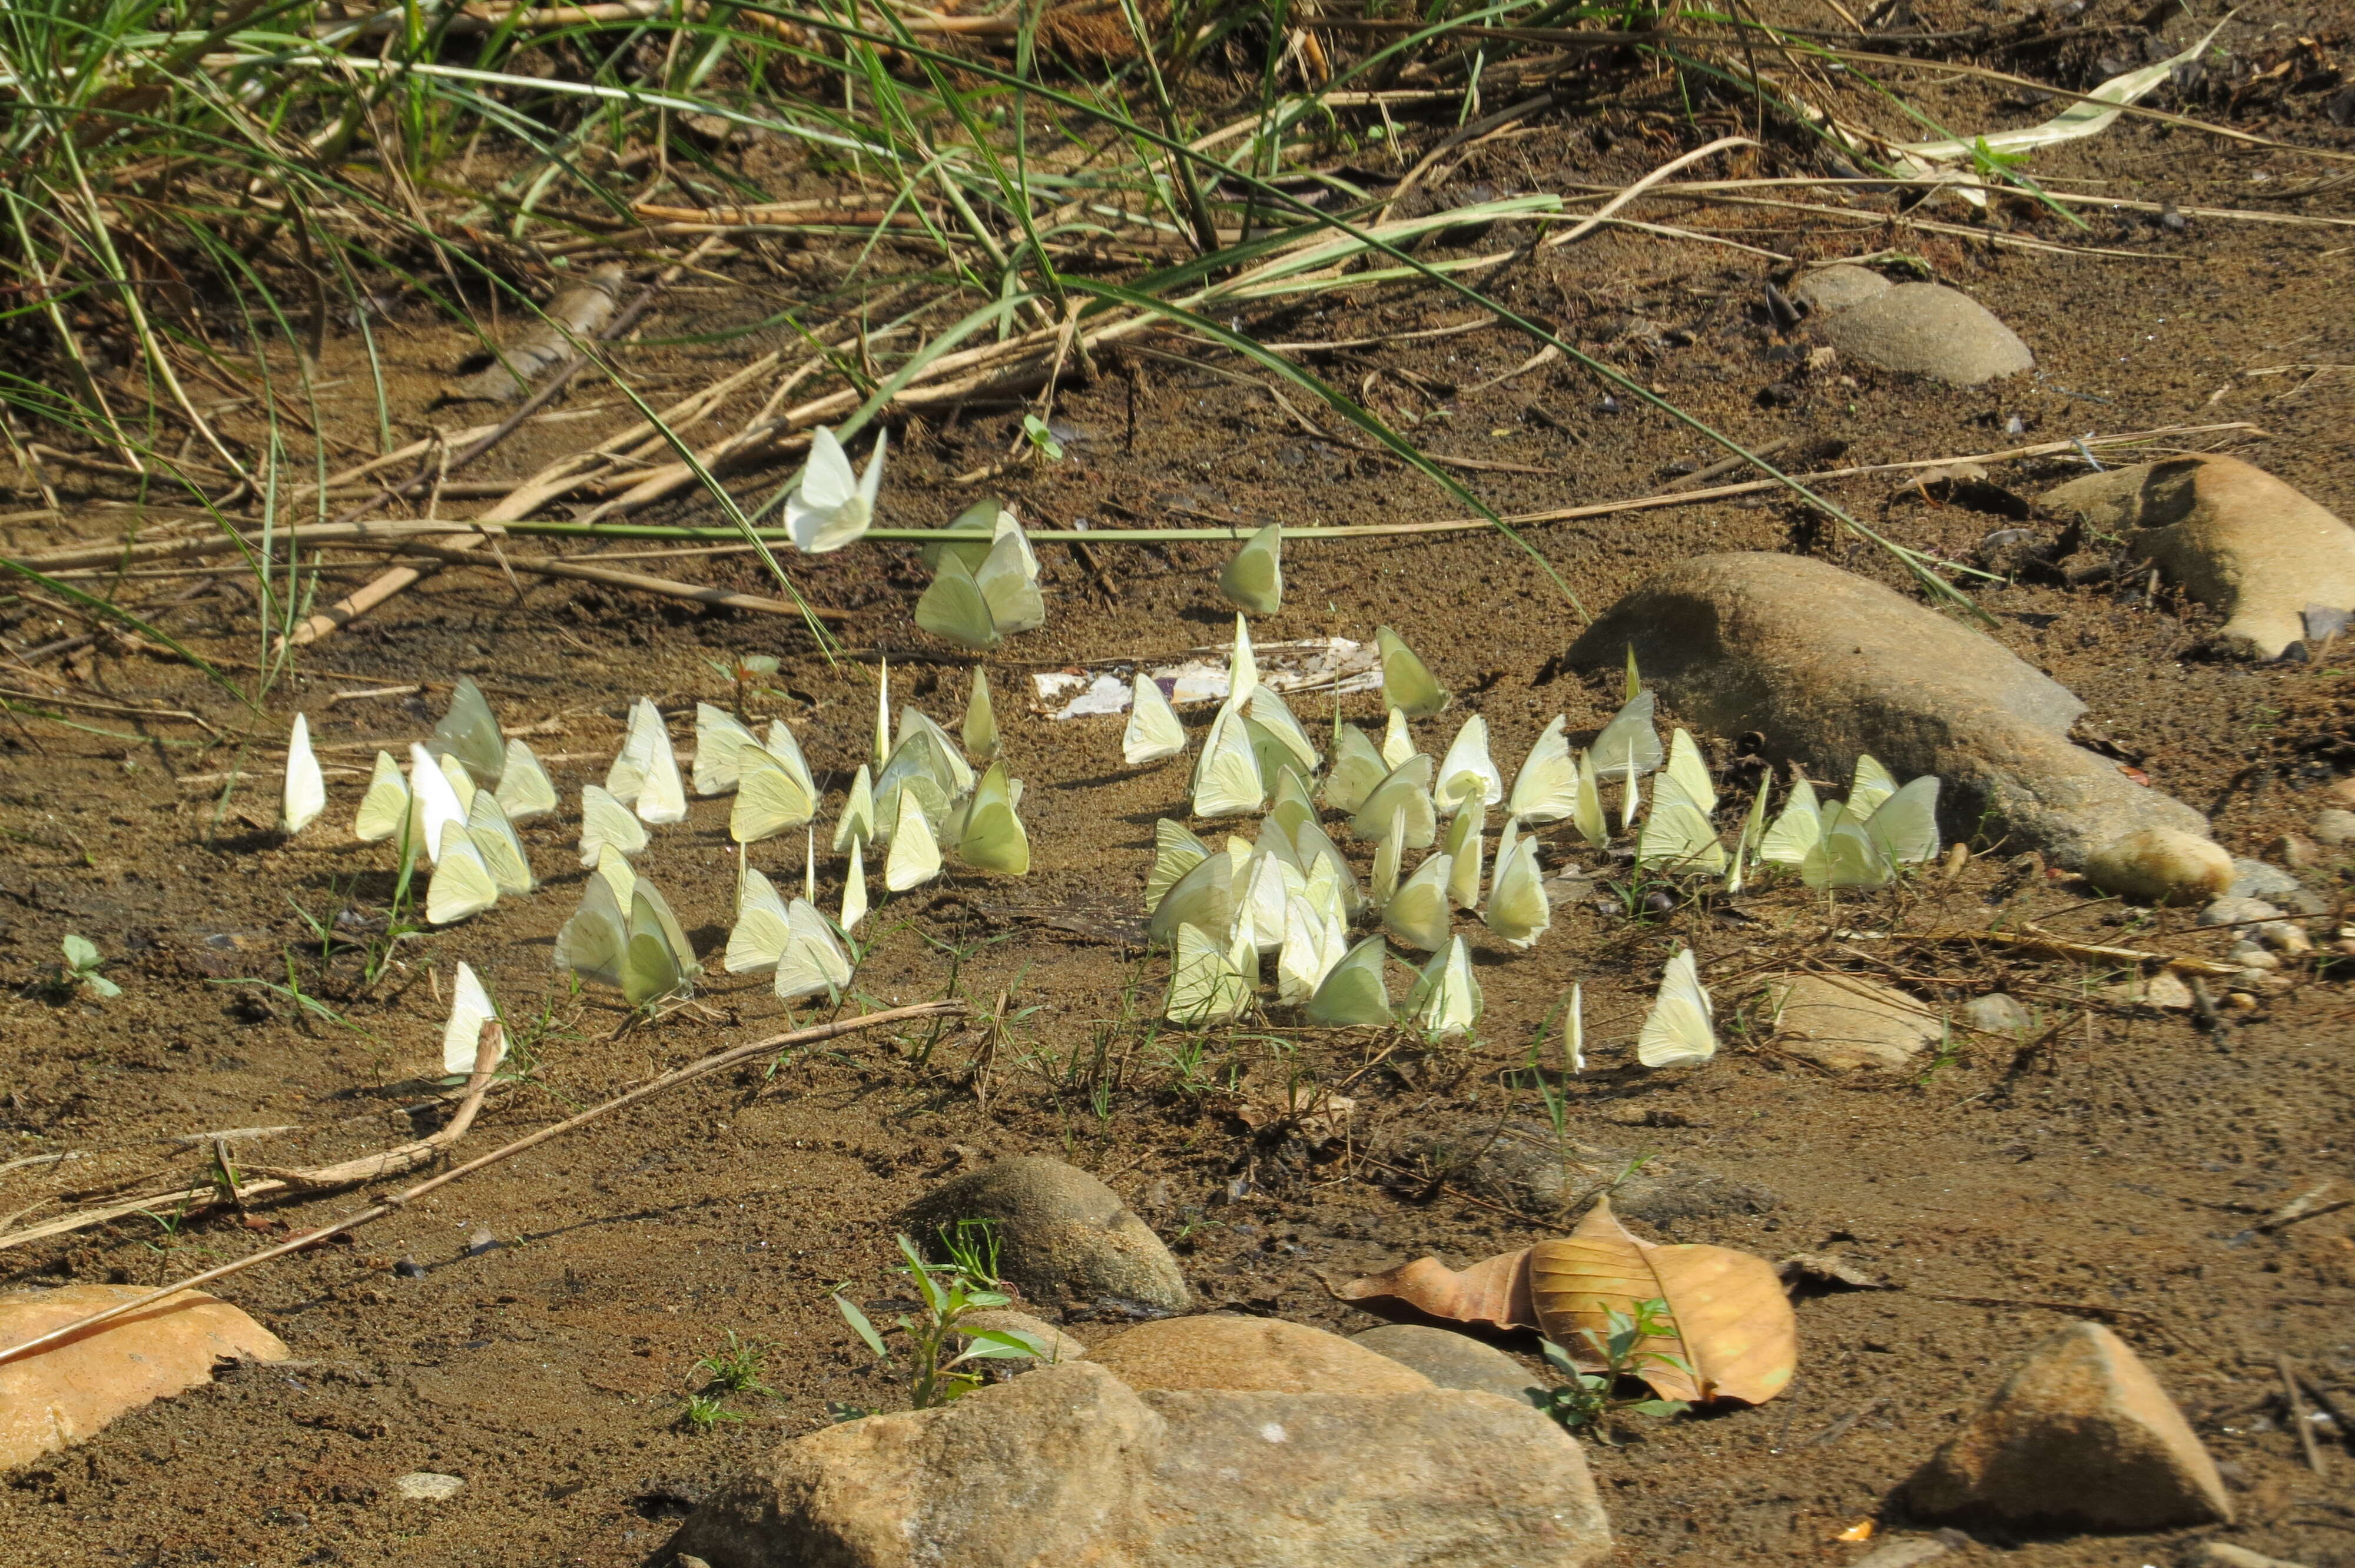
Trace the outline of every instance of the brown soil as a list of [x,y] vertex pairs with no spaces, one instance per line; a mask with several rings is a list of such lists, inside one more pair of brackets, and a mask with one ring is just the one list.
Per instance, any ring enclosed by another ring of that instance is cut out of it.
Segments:
[[[827,1288],[892,1298],[891,1214],[936,1178],[999,1154],[1047,1151],[1098,1172],[1173,1241],[1202,1301],[1352,1331],[1370,1324],[1326,1287],[1429,1252],[1456,1266],[1554,1233],[1465,1174],[1463,1152],[1538,1107],[1516,1070],[1572,980],[1585,983],[1593,1071],[1568,1086],[1572,1139],[1716,1173],[1746,1192],[1655,1230],[1764,1253],[1840,1252],[1895,1287],[1805,1296],[1799,1381],[1767,1406],[1626,1425],[1591,1455],[1627,1563],[1850,1561],[1839,1532],[1873,1518],[2021,1345],[2077,1315],[2105,1319],[2147,1358],[2226,1469],[2243,1516],[2230,1539],[2308,1564],[2352,1561],[2342,1448],[2318,1479],[2287,1429],[2274,1355],[2286,1351],[2327,1387],[2355,1391],[2355,1254],[2347,1211],[2262,1234],[2263,1217],[2348,1166],[2347,976],[2305,969],[2221,1033],[2108,1003],[2079,964],[1828,934],[1819,904],[1786,891],[1643,921],[1572,907],[1526,957],[1476,937],[1489,1012],[1471,1045],[1255,1027],[1199,1038],[1151,1028],[1164,966],[1117,939],[1137,912],[1155,818],[1180,809],[1183,771],[1121,768],[1113,720],[1058,725],[1018,712],[1028,669],[1220,640],[1217,546],[1044,549],[1053,619],[991,667],[1037,865],[1019,884],[956,875],[880,909],[852,1009],[959,995],[1008,1025],[860,1039],[693,1089],[518,1159],[338,1245],[242,1276],[224,1291],[286,1339],[300,1364],[242,1369],[6,1478],[0,1526],[18,1563],[637,1563],[713,1482],[843,1405],[903,1401],[836,1315]],[[175,1136],[289,1125],[235,1149],[249,1165],[320,1164],[414,1137],[453,963],[469,960],[513,1013],[544,1016],[528,1085],[496,1099],[465,1147],[483,1150],[707,1051],[788,1026],[766,984],[710,977],[697,1003],[646,1026],[550,979],[549,941],[580,894],[568,827],[527,828],[543,892],[410,945],[373,991],[299,918],[380,913],[390,885],[381,848],[339,844],[360,778],[336,775],[329,817],[292,843],[274,836],[274,741],[302,707],[331,766],[422,736],[462,671],[535,739],[568,797],[602,776],[629,698],[726,700],[710,661],[763,649],[783,655],[782,712],[837,789],[867,745],[874,664],[817,658],[789,623],[451,571],[306,655],[238,751],[184,724],[81,712],[0,732],[0,976],[7,1047],[0,1160],[71,1150],[85,1160],[6,1171],[0,1209],[38,1219],[200,1164]],[[1647,212],[1805,256],[1913,249],[2014,324],[2040,355],[2034,377],[1962,392],[1853,367],[1795,383],[1761,303],[1767,263],[1732,250],[1623,231],[1549,253],[1492,287],[1598,342],[1627,313],[1691,334],[1689,345],[1606,351],[1740,438],[1841,440],[1851,462],[1961,454],[2086,431],[2251,420],[2186,444],[2239,452],[2355,518],[2355,377],[2249,371],[2355,362],[2346,229],[2092,217],[2089,235],[2015,207],[2015,231],[2138,253],[2076,258],[1737,208]],[[2247,854],[2309,819],[2348,746],[2344,662],[2252,667],[2201,652],[2211,620],[2133,581],[1991,591],[1996,638],[2088,699],[2090,723]],[[1401,467],[1306,435],[1257,392],[1164,357],[1131,356],[1060,398],[1070,459],[1000,483],[1026,517],[1053,524],[1363,523],[1455,514]],[[1395,626],[1489,726],[1507,771],[1553,713],[1592,727],[1614,695],[1559,662],[1580,620],[1531,560],[1491,535],[1288,549],[1286,609],[1253,630],[1262,641]],[[1380,367],[1466,389],[1435,396],[1385,376],[1370,396],[1438,450],[1540,468],[1465,476],[1500,511],[1646,493],[1709,452],[1689,433],[1550,366],[1476,392],[1528,351],[1487,331],[1319,358],[1347,386]],[[1748,976],[1796,959],[1896,980],[1943,1003],[2005,987],[2061,1029],[2024,1060],[2013,1041],[1958,1033],[1952,1058],[1898,1079],[1828,1076],[1774,1050],[1742,1022]],[[1587,520],[1529,534],[1590,609],[1689,552],[1804,549],[1902,586],[1887,560],[1769,500]],[[2263,202],[2322,164],[2130,123],[2036,164],[2138,199],[2343,217],[2350,193]],[[176,1277],[357,1205],[346,1196],[167,1225],[142,1218],[5,1255],[9,1283]],[[897,696],[954,721],[968,677],[912,626],[913,552],[869,546],[788,565],[856,650],[892,654]],[[2066,879],[2019,881],[1998,857],[1842,927],[1920,931],[2017,912],[2089,940],[2169,943],[2189,921],[2103,904]],[[1673,122],[1620,111],[1614,147],[1553,122],[1468,164],[1440,197],[1631,179],[1665,157]],[[1626,1049],[1661,961],[1679,940],[1698,946],[1729,1024],[1729,1049],[1707,1070],[1645,1075]],[[1003,456],[1013,425],[993,409],[897,440],[885,504],[894,521],[943,522],[977,493],[945,482]],[[730,863],[724,801],[703,801],[642,861],[706,951],[724,941]],[[1238,1069],[1284,1059],[1351,1089],[1358,1114],[1344,1142],[1249,1133],[1229,1086]],[[1372,295],[1252,317],[1267,339],[1374,338],[1468,316],[1427,297]],[[180,664],[101,652],[70,669],[109,702],[192,709],[235,733],[250,722]],[[1899,540],[1962,560],[2001,517],[1892,495],[1871,480],[1838,493]],[[766,1346],[771,1398],[739,1397],[716,1432],[683,1430],[681,1403],[728,1330]],[[229,660],[253,656],[253,604],[229,577],[171,624]],[[67,932],[96,940],[125,993],[102,1003],[44,986]],[[2167,1540],[2007,1542],[2035,1565],[2158,1561]],[[392,339],[414,411],[460,353],[452,336]],[[625,413],[536,432],[503,459],[516,474]],[[762,592],[759,567],[725,555],[648,567]],[[738,345],[649,362],[683,389],[751,351]],[[391,1478],[421,1468],[466,1478],[454,1502],[400,1501]],[[2295,6],[2243,11],[2236,48],[2316,25]],[[1994,123],[1998,100],[1961,91],[1939,104],[1948,124]],[[2246,127],[2345,141],[2318,114],[2278,122],[2251,109]],[[2057,461],[1997,471],[2024,494],[2072,471]],[[289,969],[342,1022],[304,1015],[280,992]],[[429,700],[333,695],[425,679]],[[27,619],[4,634],[18,647],[73,630]],[[682,330],[728,313],[724,296],[699,296]],[[1551,834],[1549,864],[1592,862]],[[19,526],[12,553],[61,542]]]

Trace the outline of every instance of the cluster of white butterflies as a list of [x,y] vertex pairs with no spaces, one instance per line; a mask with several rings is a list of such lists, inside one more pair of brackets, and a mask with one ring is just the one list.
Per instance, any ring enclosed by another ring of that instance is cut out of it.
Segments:
[[[743,847],[815,822],[823,798],[795,736],[782,719],[760,736],[725,709],[698,703],[692,785],[698,796],[734,795],[728,825],[740,854],[736,920],[724,961],[730,973],[775,969],[777,993],[789,1000],[839,990],[851,969],[841,941],[868,910],[865,855],[886,845],[885,887],[904,892],[941,874],[943,850],[975,868],[1017,875],[1028,871],[1028,841],[1017,813],[1022,788],[996,760],[998,735],[986,676],[976,670],[963,727],[964,748],[921,710],[902,706],[893,744],[888,669],[880,673],[873,765],[859,766],[834,829],[833,846],[847,858],[837,921],[816,912],[814,831],[807,837],[803,896],[787,903],[745,856]],[[556,812],[559,798],[538,758],[522,739],[504,739],[496,715],[472,679],[462,679],[431,742],[413,745],[408,773],[381,751],[353,825],[362,842],[398,840],[404,866],[421,860],[432,868],[425,915],[435,925],[462,921],[537,885],[516,824]],[[621,991],[634,1007],[686,991],[699,967],[667,900],[630,863],[649,847],[648,827],[687,819],[687,782],[660,710],[640,698],[603,783],[581,789],[580,863],[591,870],[581,906],[558,934],[556,966]],[[282,827],[300,832],[325,809],[325,779],[299,714],[290,740]],[[460,1009],[482,993],[471,969],[461,966]],[[964,753],[989,762],[978,775]]]
[[[1165,1016],[1185,1023],[1231,1020],[1255,1003],[1264,956],[1275,954],[1277,999],[1316,1023],[1380,1025],[1394,1021],[1384,977],[1388,938],[1433,957],[1420,971],[1405,1013],[1439,1035],[1468,1032],[1481,1013],[1481,991],[1454,912],[1477,910],[1486,927],[1515,949],[1530,948],[1551,924],[1535,827],[1567,820],[1598,850],[1636,829],[1646,775],[1659,775],[1633,849],[1636,863],[1670,873],[1723,876],[1734,892],[1754,860],[1793,864],[1811,887],[1870,887],[1939,853],[1934,776],[1899,788],[1877,760],[1862,757],[1847,802],[1825,808],[1804,779],[1769,828],[1764,784],[1730,855],[1714,823],[1718,795],[1697,742],[1680,728],[1663,749],[1655,726],[1655,697],[1638,687],[1631,656],[1628,700],[1584,752],[1572,753],[1560,715],[1539,736],[1508,789],[1492,757],[1485,719],[1469,716],[1438,761],[1417,748],[1409,720],[1443,710],[1449,696],[1411,649],[1387,627],[1378,631],[1389,720],[1380,741],[1335,717],[1331,764],[1314,795],[1309,783],[1325,761],[1283,699],[1259,679],[1245,624],[1239,616],[1227,698],[1203,737],[1190,791],[1194,815],[1213,820],[1267,810],[1255,843],[1231,835],[1216,850],[1176,821],[1161,821],[1146,894],[1153,938],[1175,949]],[[1710,1059],[1716,1050],[1711,1005],[1689,951],[1671,960],[1638,1043],[1638,1058],[1656,1067]],[[1189,739],[1164,693],[1140,672],[1123,748],[1132,765],[1182,755]],[[1348,833],[1373,845],[1370,887],[1363,887],[1320,820],[1319,807],[1348,814]],[[1371,912],[1381,930],[1351,947],[1346,935],[1361,912]],[[1616,830],[1602,801],[1606,783],[1622,789]],[[1502,806],[1504,821],[1489,859],[1487,812]],[[1432,852],[1401,877],[1408,850]]]
[[984,500],[957,517],[942,533],[963,536],[924,545],[922,554],[937,576],[916,603],[914,617],[919,627],[963,648],[980,652],[996,646],[1006,637],[1043,626],[1047,615],[1039,582],[1039,563],[1015,514],[998,500]]
[[[426,903],[427,918],[439,925],[462,920],[493,906],[502,895],[529,894],[537,882],[515,825],[554,812],[559,798],[540,761],[522,739],[505,739],[488,704],[471,678],[460,679],[448,711],[428,742],[412,744],[408,775],[389,753],[379,750],[355,820],[353,832],[363,842],[399,839],[404,866],[420,860],[433,869]],[[306,716],[297,714],[290,737],[280,826],[288,834],[302,832],[326,808],[325,779],[312,746]]]

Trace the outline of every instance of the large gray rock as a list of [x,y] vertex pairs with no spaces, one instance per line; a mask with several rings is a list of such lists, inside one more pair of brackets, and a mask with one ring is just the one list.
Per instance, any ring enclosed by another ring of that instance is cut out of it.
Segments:
[[1610,1553],[1608,1525],[1577,1445],[1535,1409],[1485,1393],[1436,1388],[1390,1395],[1132,1390],[1096,1362],[1086,1361],[1037,1371],[939,1409],[863,1418],[784,1443],[761,1468],[724,1485],[687,1520],[666,1550],[701,1557],[714,1568],[1580,1568]]
[[1337,1335],[1286,1320],[1230,1314],[1212,1314],[1140,1324],[1097,1346],[1092,1359],[1141,1391],[1175,1389],[1371,1394],[1412,1392],[1433,1384],[1412,1367]]
[[2084,476],[2045,493],[2041,504],[2058,516],[2078,515],[2107,533],[2119,534],[2196,599],[2228,617],[2220,635],[2227,646],[2269,660],[2307,635],[2303,615],[2307,607],[2355,609],[2355,529],[2294,488],[2255,466],[2224,455],[2192,455]]
[[1925,1048],[1940,1041],[1946,1031],[1940,1018],[1903,993],[1855,976],[1804,973],[1771,978],[1764,987],[1776,1047],[1837,1071],[1904,1068]]
[[2003,323],[1970,297],[1942,285],[1917,282],[1896,285],[1810,319],[1810,333],[1844,355],[1890,370],[1926,376],[1956,386],[1972,386],[2031,369],[2035,360],[2025,344]]
[[2081,1321],[2036,1345],[1980,1412],[1905,1484],[1905,1505],[1919,1517],[1996,1520],[2024,1528],[2139,1531],[2232,1520],[2232,1505],[2215,1465],[2164,1390],[2123,1341],[2099,1324]]
[[1551,1385],[1503,1351],[1463,1333],[1422,1325],[1391,1322],[1350,1336],[1352,1342],[1398,1361],[1442,1387],[1489,1392],[1509,1399],[1523,1400],[1528,1390]]
[[1941,777],[1940,814],[1948,835],[2004,837],[2012,850],[2034,848],[2073,870],[2100,844],[2141,827],[2164,827],[2206,837],[2206,820],[2190,807],[2129,779],[2114,762],[2071,742],[2068,730],[2085,705],[1986,636],[1879,585],[1819,561],[1773,553],[1731,553],[1691,557],[1659,573],[1624,598],[1569,651],[1574,667],[1621,667],[1632,644],[1644,674],[1688,719],[1729,736],[1761,731],[1770,758],[1803,761],[1816,777],[1846,780],[1861,751],[1874,755],[1903,780],[1926,772]]
[[1189,1306],[1189,1292],[1175,1260],[1158,1236],[1100,1180],[1062,1161],[1042,1157],[1019,1157],[996,1162],[941,1186],[905,1211],[900,1221],[923,1245],[935,1246],[939,1231],[960,1221],[986,1220],[995,1223],[1001,1274],[1032,1301],[1057,1305],[1115,1299],[1177,1313]]

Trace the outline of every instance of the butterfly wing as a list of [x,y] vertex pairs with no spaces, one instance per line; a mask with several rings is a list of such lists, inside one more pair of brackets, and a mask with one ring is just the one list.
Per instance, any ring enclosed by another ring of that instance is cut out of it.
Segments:
[[759,869],[747,866],[739,891],[736,917],[721,965],[728,973],[757,972],[775,966],[785,948],[789,935],[785,904],[771,881]]
[[527,852],[491,789],[479,790],[468,813],[468,832],[501,895],[527,895],[535,890],[536,881]]
[[1646,1067],[1656,1068],[1697,1065],[1712,1060],[1717,1049],[1710,999],[1700,980],[1692,949],[1684,948],[1669,960],[1653,1005],[1642,1027],[1637,1043],[1637,1058]]
[[1705,872],[1721,874],[1726,864],[1725,853],[1713,824],[1694,804],[1671,790],[1657,795],[1639,838],[1636,856],[1638,864],[1663,866],[1673,872]]
[[1521,821],[1533,824],[1552,822],[1572,815],[1578,807],[1579,773],[1564,736],[1566,719],[1558,715],[1550,721],[1533,744],[1515,779],[1508,801],[1508,815]]
[[281,830],[289,834],[300,832],[324,811],[326,800],[325,778],[311,744],[306,716],[298,712],[292,726],[282,790]]
[[506,754],[500,726],[484,695],[471,676],[462,676],[453,690],[450,706],[435,729],[428,748],[435,757],[453,756],[476,784],[485,788],[496,787],[503,776]]
[[1195,773],[1191,805],[1195,817],[1206,819],[1230,818],[1258,812],[1265,801],[1265,787],[1241,711],[1231,702],[1222,708],[1206,738]]
[[980,869],[1009,875],[1026,875],[1031,863],[1027,834],[1014,807],[1003,762],[992,764],[976,785],[956,840],[957,858]]
[[643,853],[648,843],[644,825],[613,794],[596,785],[583,786],[581,804],[582,831],[580,844],[582,866],[595,866],[602,848],[609,845],[624,857]]
[[1626,783],[1630,768],[1638,777],[1659,768],[1664,757],[1655,726],[1656,697],[1651,692],[1641,692],[1628,701],[1598,734],[1587,752],[1596,769],[1598,781]]
[[1253,648],[1243,615],[1238,614],[1229,668],[1229,690],[1226,701],[1229,705],[1237,705],[1246,699],[1258,682],[1258,673]]
[[1812,784],[1802,776],[1796,782],[1783,808],[1760,842],[1759,858],[1764,861],[1794,865],[1802,864],[1821,839],[1823,829],[1823,813]]
[[1421,658],[1390,627],[1378,627],[1377,641],[1383,673],[1382,689],[1386,704],[1413,718],[1429,717],[1442,711],[1450,700],[1450,694],[1439,684]]
[[741,748],[736,798],[731,807],[730,824],[730,837],[740,843],[759,842],[814,821],[816,801],[800,779],[767,749],[756,744]]
[[728,792],[737,786],[740,747],[758,742],[751,731],[731,714],[712,705],[698,702],[696,705],[696,754],[693,770],[694,789],[698,796],[709,796]]
[[1392,1022],[1385,974],[1387,946],[1378,934],[1359,941],[1332,968],[1302,1011],[1311,1022],[1333,1026],[1383,1027]]
[[654,715],[646,747],[644,777],[634,806],[637,816],[647,824],[675,823],[686,819],[687,809],[686,790],[673,742],[659,715],[648,703],[648,712]]
[[1706,763],[1689,731],[1678,726],[1673,733],[1660,789],[1672,789],[1692,803],[1705,818],[1714,813],[1719,798]]
[[1352,818],[1351,832],[1359,838],[1373,838],[1387,834],[1401,809],[1404,813],[1404,848],[1427,848],[1435,842],[1438,818],[1429,789],[1434,764],[1427,754],[1416,754],[1394,768],[1367,797]]
[[871,781],[868,767],[863,763],[857,771],[836,826],[832,846],[836,853],[845,853],[851,846],[870,841],[875,835],[875,810]]
[[1183,754],[1187,745],[1186,732],[1176,713],[1156,682],[1140,671],[1133,678],[1131,712],[1122,738],[1124,761],[1133,767]]
[[484,859],[463,824],[452,821],[444,826],[428,890],[427,918],[436,926],[466,919],[496,905],[499,890]]
[[903,892],[937,878],[943,867],[938,844],[924,810],[913,788],[902,788],[898,794],[898,809],[885,866],[885,883],[890,892]]
[[855,840],[851,843],[841,897],[841,927],[846,932],[855,929],[868,911],[868,899],[861,843]]
[[388,752],[378,751],[371,778],[355,818],[354,833],[361,842],[377,842],[390,838],[400,832],[410,812],[410,790],[396,762]]
[[1868,821],[1882,803],[1898,791],[1896,781],[1884,766],[1869,754],[1859,754],[1845,804],[1849,814],[1859,821]]
[[775,992],[782,999],[789,1001],[822,994],[837,997],[851,978],[851,963],[824,916],[805,900],[795,899],[786,913],[791,937],[777,965]]
[[1190,1024],[1218,1022],[1239,1016],[1249,1004],[1251,985],[1226,952],[1199,927],[1186,922],[1177,927],[1172,974],[1165,1001],[1164,1016],[1173,1022]]
[[1334,764],[1323,786],[1323,803],[1328,808],[1354,814],[1375,788],[1388,776],[1391,767],[1363,731],[1352,725],[1339,728],[1334,749]]
[[996,646],[1002,639],[989,603],[976,581],[955,556],[944,556],[941,568],[917,602],[914,614],[918,627],[957,646],[971,650],[985,650]]
[[1423,969],[1414,991],[1421,1003],[1417,1020],[1423,1029],[1443,1038],[1470,1033],[1484,1010],[1484,999],[1463,938],[1457,936]]
[[411,842],[423,848],[427,861],[436,862],[446,828],[464,825],[465,810],[450,781],[422,746],[412,742],[410,786],[412,804]]
[[980,567],[973,573],[974,582],[985,601],[997,634],[1003,636],[1033,630],[1043,624],[1047,615],[1039,584],[1037,563],[1018,526],[998,535]]
[[1491,755],[1486,719],[1476,714],[1467,717],[1437,768],[1433,800],[1439,810],[1451,812],[1476,793],[1484,807],[1502,803],[1505,793],[1502,779]]
[[555,813],[560,800],[542,764],[527,743],[519,738],[508,740],[501,776],[495,794],[511,823],[524,822]]
[[554,952],[555,967],[575,973],[586,981],[621,988],[623,959],[629,938],[623,906],[609,878],[600,875],[587,878],[581,905],[558,933]]
[[1284,584],[1281,565],[1281,525],[1271,524],[1260,530],[1238,550],[1220,575],[1220,589],[1229,602],[1249,614],[1270,615],[1280,611]]
[[[456,967],[453,991],[453,1005],[442,1039],[442,1071],[446,1075],[470,1075],[480,1051],[482,1025],[498,1019],[496,1006],[473,968],[462,959]],[[502,1037],[497,1060],[503,1060],[507,1054],[506,1042]]]
[[1550,927],[1550,904],[1543,885],[1535,839],[1519,841],[1509,852],[1499,850],[1498,863],[1483,915],[1484,922],[1493,932],[1517,948],[1527,949]]
[[1382,910],[1382,927],[1408,945],[1425,951],[1434,951],[1447,944],[1452,912],[1446,887],[1454,858],[1443,853],[1428,856],[1400,886]]
[[1186,873],[1209,857],[1209,847],[1179,822],[1162,818],[1156,822],[1156,858],[1146,883],[1146,906],[1148,913],[1158,906],[1167,892]]
[[1178,876],[1154,906],[1148,924],[1148,938],[1156,945],[1171,941],[1180,925],[1192,925],[1222,942],[1230,936],[1235,920],[1239,895],[1239,869],[1231,854],[1211,853]]
[[1921,863],[1936,858],[1943,847],[1939,832],[1936,810],[1940,781],[1935,775],[1924,775],[1911,781],[1891,794],[1873,811],[1867,823],[1868,833],[1889,859],[1896,863]]
[[1323,759],[1310,736],[1279,694],[1263,683],[1254,685],[1245,705],[1250,718],[1279,740],[1304,777],[1312,776]]

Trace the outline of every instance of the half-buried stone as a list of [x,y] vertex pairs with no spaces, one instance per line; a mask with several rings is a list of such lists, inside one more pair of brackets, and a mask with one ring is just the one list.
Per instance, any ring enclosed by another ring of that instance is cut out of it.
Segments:
[[1916,282],[1895,284],[1865,268],[1838,265],[1811,270],[1793,285],[1792,297],[1810,309],[1808,334],[1847,356],[1892,371],[1926,376],[1956,386],[1975,386],[2033,368],[2034,359],[2027,345],[2000,320],[1966,294],[1942,285]]
[[1545,1382],[1507,1353],[1465,1334],[1418,1324],[1389,1323],[1351,1335],[1351,1342],[1378,1352],[1423,1374],[1440,1387],[1483,1391],[1516,1400],[1525,1399],[1530,1390],[1545,1387]]
[[988,1222],[998,1251],[997,1269],[1031,1303],[1056,1307],[1110,1302],[1169,1313],[1186,1310],[1191,1298],[1178,1265],[1156,1234],[1102,1181],[1062,1161],[1042,1157],[1021,1157],[1001,1160],[944,1184],[904,1211],[900,1223],[919,1244],[938,1254],[943,1234],[964,1222]]
[[2270,660],[2307,636],[2307,611],[2355,610],[2355,529],[2298,491],[2259,468],[2231,457],[2193,455],[2084,476],[2044,493],[2041,504],[2057,517],[2077,516],[2102,531],[2126,535],[2127,544],[2197,599],[2228,617],[2219,638],[2235,651]]
[[1948,837],[1985,834],[2077,870],[2111,841],[2148,827],[2206,842],[2206,820],[2192,808],[2128,779],[2115,763],[2072,742],[2068,731],[2086,705],[1993,641],[1884,587],[1814,559],[1771,553],[1729,553],[1693,557],[1668,568],[1630,592],[1573,645],[1567,657],[1575,669],[1619,668],[1632,649],[1645,677],[1689,720],[1728,735],[1762,732],[1771,759],[1800,761],[1815,778],[1845,781],[1860,753],[1871,753],[1904,780],[1927,772],[1941,777],[1940,813]]

